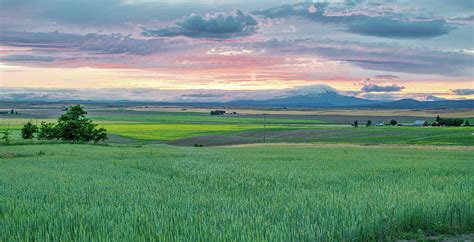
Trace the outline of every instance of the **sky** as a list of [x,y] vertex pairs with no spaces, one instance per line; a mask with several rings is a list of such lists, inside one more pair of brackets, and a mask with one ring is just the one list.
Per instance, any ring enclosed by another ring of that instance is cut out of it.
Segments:
[[170,0],[0,0],[0,100],[124,100],[200,102],[245,99],[264,99],[329,90],[334,90],[342,94],[377,100],[394,100],[408,98],[431,101],[446,99],[474,99],[474,0],[337,0],[329,1],[255,0],[206,0],[202,1]]

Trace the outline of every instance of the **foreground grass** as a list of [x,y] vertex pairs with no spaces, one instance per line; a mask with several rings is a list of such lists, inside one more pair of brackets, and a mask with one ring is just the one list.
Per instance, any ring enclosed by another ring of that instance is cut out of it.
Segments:
[[254,147],[185,148],[163,146],[113,146],[63,145],[0,146],[0,201],[0,241],[90,240],[133,241],[139,240],[190,241],[316,240],[323,241],[392,239],[422,235],[472,232],[474,227],[474,153],[470,149],[447,150],[365,147],[262,146]]

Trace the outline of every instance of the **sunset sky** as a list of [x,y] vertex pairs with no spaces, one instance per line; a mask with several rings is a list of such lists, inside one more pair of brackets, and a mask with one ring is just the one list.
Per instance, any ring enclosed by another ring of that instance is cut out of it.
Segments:
[[192,1],[176,0],[0,0],[0,100],[57,100],[62,99],[188,101],[221,101],[241,99],[261,99],[312,92],[331,87],[342,94],[372,99],[388,100],[410,98],[421,100],[456,99],[474,99],[474,2],[470,0],[384,0],[375,1],[353,0],[328,1],[252,0],[216,0]]

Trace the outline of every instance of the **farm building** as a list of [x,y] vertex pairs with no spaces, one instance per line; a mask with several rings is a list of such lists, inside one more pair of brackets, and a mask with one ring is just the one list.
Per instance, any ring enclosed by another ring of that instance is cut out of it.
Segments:
[[413,125],[414,126],[426,126],[428,125],[427,121],[423,120],[416,120]]

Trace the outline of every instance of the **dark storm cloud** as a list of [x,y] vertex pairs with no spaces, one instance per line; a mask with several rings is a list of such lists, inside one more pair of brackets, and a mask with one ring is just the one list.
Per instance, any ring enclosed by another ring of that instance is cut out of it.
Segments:
[[166,28],[152,29],[145,29],[142,34],[145,36],[164,37],[183,36],[194,38],[229,38],[254,34],[257,28],[257,21],[254,17],[239,10],[229,13],[220,13],[203,15],[193,14],[175,22],[175,25]]

